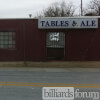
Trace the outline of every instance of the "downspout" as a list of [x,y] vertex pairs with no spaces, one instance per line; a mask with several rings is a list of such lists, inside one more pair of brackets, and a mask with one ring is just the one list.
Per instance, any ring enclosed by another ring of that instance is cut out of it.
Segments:
[[28,64],[27,63],[26,56],[26,26],[25,25],[26,23],[24,21],[23,26],[23,34],[24,46],[24,65]]

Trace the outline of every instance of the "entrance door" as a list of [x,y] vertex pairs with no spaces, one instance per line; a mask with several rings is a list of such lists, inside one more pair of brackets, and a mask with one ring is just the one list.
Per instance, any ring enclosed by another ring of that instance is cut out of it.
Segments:
[[47,58],[50,59],[60,60],[64,58],[65,46],[65,34],[62,32],[49,32],[48,34],[47,32],[46,42],[47,54]]

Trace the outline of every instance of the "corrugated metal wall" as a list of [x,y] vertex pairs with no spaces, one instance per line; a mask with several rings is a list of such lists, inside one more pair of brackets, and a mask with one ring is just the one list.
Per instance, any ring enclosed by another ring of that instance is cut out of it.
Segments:
[[[0,48],[0,61],[21,61],[25,60],[30,61],[46,61],[48,60],[46,56],[46,36],[48,32],[63,32],[65,35],[65,55],[63,59],[63,60],[68,61],[89,61],[93,60],[95,61],[100,60],[100,24],[98,29],[54,29],[56,30],[50,29],[38,29],[38,20],[36,19],[11,19],[7,20],[0,20],[0,31],[14,31],[16,34],[16,48],[10,49],[6,49]],[[99,22],[100,23],[100,19]]]

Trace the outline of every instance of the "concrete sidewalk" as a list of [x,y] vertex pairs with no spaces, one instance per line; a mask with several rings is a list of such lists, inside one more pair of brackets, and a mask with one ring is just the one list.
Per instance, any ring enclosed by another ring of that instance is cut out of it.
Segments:
[[24,62],[26,63],[22,62],[0,62],[0,68],[5,67],[11,67],[15,68],[18,67],[16,68],[27,67],[25,68],[29,67],[33,67],[32,68],[34,67],[37,68],[100,68],[100,61],[90,61],[84,62],[86,61],[82,62],[84,61],[69,61],[71,62],[65,61],[53,61],[49,62]]
[[0,71],[4,70],[7,71],[13,71],[11,70],[16,71],[33,71],[42,72],[40,71],[47,72],[100,72],[100,61],[94,61],[82,62],[76,61],[72,62],[68,62],[62,61],[56,62],[52,61],[54,62],[25,62],[27,63],[21,62],[0,62]]

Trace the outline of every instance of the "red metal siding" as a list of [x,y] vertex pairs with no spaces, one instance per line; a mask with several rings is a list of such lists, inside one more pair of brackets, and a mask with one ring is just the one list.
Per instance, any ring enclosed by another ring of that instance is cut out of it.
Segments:
[[[100,48],[97,46],[99,45],[97,41],[97,38],[100,37],[99,33],[98,35],[98,30],[90,30],[84,29],[86,30],[73,30],[67,34],[66,39],[67,43],[66,41],[66,51],[67,49],[66,56],[67,60],[94,60],[92,59],[96,60],[98,59],[94,59],[95,57],[96,56],[92,54],[95,53],[95,55],[98,49],[100,50]],[[100,54],[99,51],[98,54]]]
[[[12,20],[0,20],[0,31],[15,31],[16,33],[16,49],[0,49],[0,61],[21,61],[25,60],[30,61],[43,61],[45,60],[46,52],[45,54],[46,50],[45,46],[46,42],[46,37],[45,37],[46,35],[44,31],[42,31],[38,30],[38,20],[19,19],[16,19]],[[25,38],[25,42],[24,40]]]
[[[96,60],[100,60],[100,24],[98,29],[61,29],[55,30],[51,29],[47,30],[43,29],[38,29],[38,20],[36,19],[13,19],[11,20],[0,20],[0,31],[15,31],[16,33],[16,49],[0,49],[0,61],[21,61],[25,60],[30,61],[47,61],[46,54],[46,35],[47,33],[52,31],[53,32],[64,32],[65,34],[65,55],[64,60],[67,61],[81,61]],[[99,23],[100,23],[100,19],[99,18]]]
[[14,61],[12,60],[18,61],[19,60],[23,60],[23,55],[24,57],[23,52],[23,33],[22,35],[23,31],[23,27],[22,29],[23,25],[23,22],[20,20],[0,20],[0,31],[15,31],[16,33],[16,49],[0,49],[0,61]]
[[46,35],[44,31],[40,30],[38,30],[38,20],[27,20],[26,25],[26,59],[30,61],[30,60],[33,61],[44,61],[45,60],[46,52],[45,54],[46,50],[45,46],[46,42],[46,36],[45,38]]

